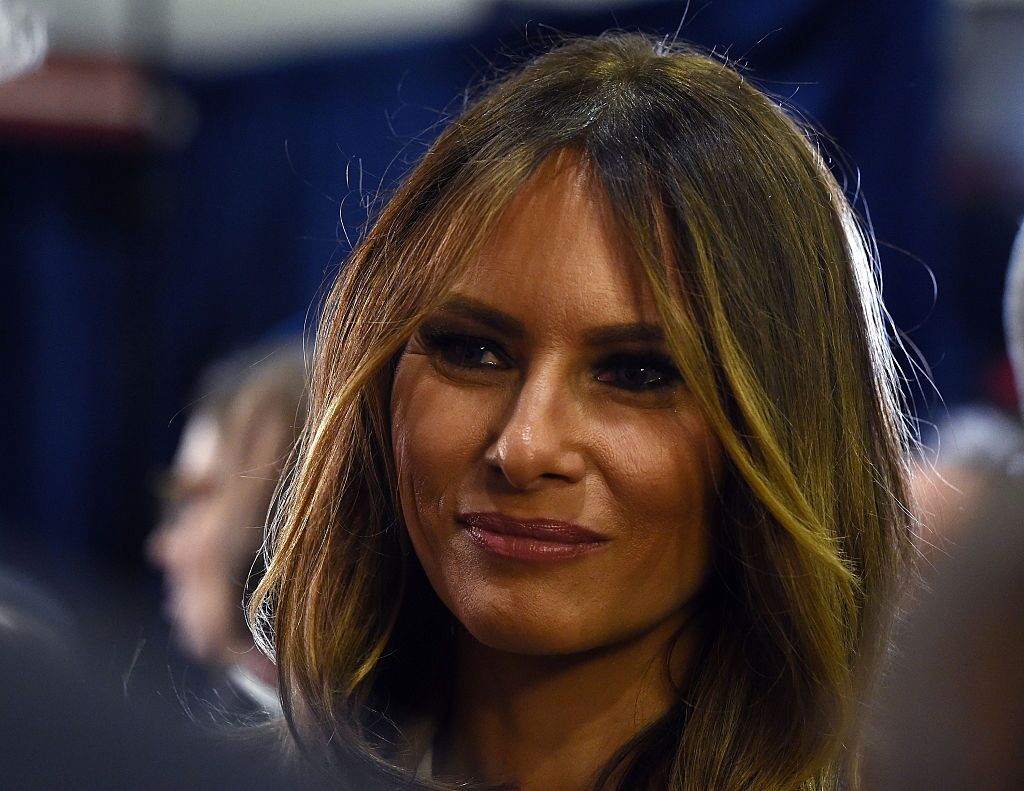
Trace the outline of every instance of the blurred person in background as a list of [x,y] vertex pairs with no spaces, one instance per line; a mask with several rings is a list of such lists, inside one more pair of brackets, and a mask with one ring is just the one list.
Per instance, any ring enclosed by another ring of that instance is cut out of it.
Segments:
[[[52,791],[56,789],[145,789],[162,790],[272,791],[299,787],[300,778],[282,775],[272,757],[252,745],[211,741],[206,734],[199,735],[179,721],[147,715],[126,706],[126,689],[111,690],[98,672],[94,648],[82,634],[73,612],[38,580],[5,565],[18,548],[0,540],[0,739],[0,788],[13,791]],[[45,50],[46,28],[41,17],[18,4],[0,0],[0,81],[16,77],[39,63]],[[0,538],[18,534],[10,525],[0,522]]]
[[920,594],[898,643],[893,672],[884,685],[869,727],[864,786],[875,791],[1015,791],[1024,788],[1024,547],[1024,486],[1020,475],[991,470],[984,494],[960,515],[960,529],[955,546],[950,542],[929,573],[929,592]]
[[203,377],[163,491],[165,506],[162,520],[148,541],[148,557],[164,573],[166,588],[165,610],[179,643],[189,655],[226,681],[244,706],[277,714],[276,673],[270,660],[256,648],[244,620],[243,599],[262,575],[262,547],[266,518],[272,497],[305,414],[305,363],[299,347],[257,348],[246,350],[211,367]]
[[[988,409],[957,413],[941,433],[946,448],[933,467],[923,467],[913,482],[931,545],[924,589],[916,593],[898,645],[893,673],[885,683],[871,717],[866,768],[867,787],[881,791],[998,791],[1024,788],[1024,626],[1024,437],[1019,416],[1008,416]],[[1004,296],[1005,338],[1018,394],[1024,393],[1024,229],[1021,225],[1011,255]]]

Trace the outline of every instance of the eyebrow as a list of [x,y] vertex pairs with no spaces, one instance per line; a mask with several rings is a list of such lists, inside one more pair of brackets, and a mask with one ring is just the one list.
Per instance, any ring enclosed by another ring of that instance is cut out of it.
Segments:
[[441,311],[452,313],[478,321],[501,333],[517,339],[522,338],[525,334],[525,325],[517,319],[480,301],[465,296],[452,296],[439,306]]
[[587,344],[595,347],[620,343],[663,343],[665,339],[663,330],[659,325],[646,323],[625,323],[592,328],[583,333],[584,340]]
[[[518,340],[524,337],[526,333],[524,323],[506,313],[477,300],[463,296],[453,296],[440,305],[440,310],[456,314],[480,322],[505,335]],[[596,347],[629,342],[663,343],[665,339],[664,332],[660,325],[649,323],[620,323],[589,328],[582,333],[585,344]]]

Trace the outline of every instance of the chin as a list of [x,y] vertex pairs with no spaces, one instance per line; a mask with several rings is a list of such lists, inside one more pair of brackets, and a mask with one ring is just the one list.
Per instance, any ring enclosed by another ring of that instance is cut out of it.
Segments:
[[531,656],[556,656],[577,653],[587,649],[560,635],[555,633],[549,628],[531,628],[518,624],[487,624],[482,627],[476,624],[472,626],[463,624],[473,638],[489,648],[507,653]]
[[508,603],[483,606],[478,598],[468,607],[462,608],[455,614],[466,630],[475,640],[492,649],[509,653],[540,656],[564,655],[582,652],[596,647],[601,640],[591,639],[580,629],[581,621],[578,614],[565,613],[561,614],[546,613],[530,607]]

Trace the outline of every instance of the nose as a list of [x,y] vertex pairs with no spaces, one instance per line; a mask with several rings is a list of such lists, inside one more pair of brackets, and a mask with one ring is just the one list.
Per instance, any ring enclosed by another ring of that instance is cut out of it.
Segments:
[[146,540],[145,547],[146,556],[152,565],[161,569],[166,568],[170,545],[170,526],[163,521],[152,531]]
[[576,409],[570,389],[552,375],[539,374],[525,381],[509,408],[508,417],[498,429],[496,438],[486,451],[486,461],[501,473],[506,481],[516,489],[525,490],[540,488],[554,481],[569,483],[580,480],[584,473],[585,463],[579,425],[573,418]]

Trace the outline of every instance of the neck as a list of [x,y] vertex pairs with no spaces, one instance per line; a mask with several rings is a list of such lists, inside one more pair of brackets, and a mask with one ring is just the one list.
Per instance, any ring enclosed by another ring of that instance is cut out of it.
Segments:
[[567,656],[523,656],[488,648],[464,632],[457,637],[455,690],[450,722],[441,740],[435,775],[466,777],[487,783],[512,783],[521,791],[557,788],[574,791],[592,788],[602,769],[617,750],[668,711],[679,700],[678,685],[687,672],[697,641],[696,625],[685,628],[677,642],[674,638],[685,624],[682,615],[647,634],[620,645]]

